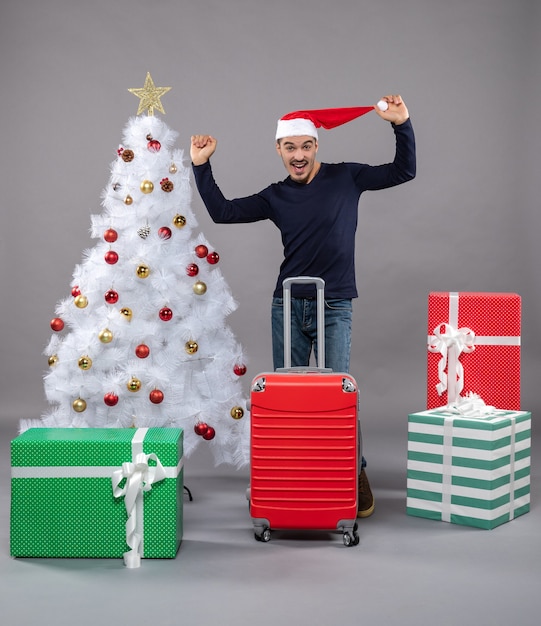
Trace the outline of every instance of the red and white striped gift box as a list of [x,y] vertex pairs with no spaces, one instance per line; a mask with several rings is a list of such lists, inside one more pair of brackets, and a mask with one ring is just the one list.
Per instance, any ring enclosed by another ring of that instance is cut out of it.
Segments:
[[466,292],[430,292],[428,299],[427,405],[427,410],[446,405],[469,393],[478,394],[487,405],[506,410],[520,410],[520,359],[521,297],[514,293]]

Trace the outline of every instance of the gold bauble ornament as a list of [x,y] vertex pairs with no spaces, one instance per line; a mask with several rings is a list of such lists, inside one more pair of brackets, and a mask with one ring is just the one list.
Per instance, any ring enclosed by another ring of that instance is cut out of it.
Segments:
[[53,366],[57,364],[59,360],[58,355],[54,354],[48,358],[48,365],[52,367]]
[[91,368],[92,366],[92,359],[88,356],[86,355],[82,355],[78,360],[78,364],[79,368],[83,370],[87,370]]
[[196,295],[203,295],[207,291],[207,287],[205,283],[201,281],[197,281],[193,286],[193,290]]
[[186,217],[180,214],[176,214],[172,220],[175,227],[180,228],[178,229],[183,228],[186,224]]
[[104,328],[106,329],[101,330],[98,335],[99,338],[102,343],[110,343],[113,339],[113,333],[108,328]]
[[178,169],[175,163],[172,163],[169,168],[169,172],[172,173],[172,174],[177,173]]
[[148,194],[152,192],[154,188],[152,181],[148,180],[143,180],[140,185],[140,189],[143,194]]
[[236,406],[231,409],[230,414],[233,419],[237,420],[241,419],[244,415],[244,411],[242,407]]
[[87,404],[85,400],[81,398],[77,398],[77,399],[73,401],[72,406],[74,410],[75,411],[79,413],[83,412],[87,409]]
[[140,380],[134,376],[132,376],[132,377],[127,384],[127,386],[128,390],[132,392],[136,392],[140,390],[142,384]]
[[74,302],[75,306],[81,309],[86,307],[88,305],[88,301],[87,297],[81,294],[77,296],[74,300]]
[[143,279],[148,277],[150,273],[150,269],[148,265],[142,263],[136,267],[136,273],[138,277]]
[[133,198],[129,194],[125,197],[124,202],[127,205],[131,205],[133,202]]
[[198,346],[197,342],[193,341],[190,340],[185,343],[185,351],[189,354],[195,354],[198,350]]
[[127,307],[124,307],[120,309],[121,316],[122,315],[127,321],[131,321],[132,317],[132,311],[131,309]]

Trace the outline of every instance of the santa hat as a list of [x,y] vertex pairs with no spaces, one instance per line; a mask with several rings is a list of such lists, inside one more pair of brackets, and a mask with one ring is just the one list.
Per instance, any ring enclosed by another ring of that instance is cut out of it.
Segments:
[[317,139],[318,135],[317,128],[322,127],[326,129],[331,129],[346,123],[373,110],[373,106],[367,107],[352,107],[310,110],[303,110],[288,113],[278,120],[276,135],[276,140],[286,137],[293,136],[310,136]]

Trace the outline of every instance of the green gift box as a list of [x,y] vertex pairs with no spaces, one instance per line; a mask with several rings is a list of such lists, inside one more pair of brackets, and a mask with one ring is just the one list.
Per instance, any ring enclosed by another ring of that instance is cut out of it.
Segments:
[[531,412],[522,411],[508,411],[492,409],[489,415],[481,417],[463,417],[443,407],[408,415],[407,503],[407,514],[416,516],[486,529],[492,529],[530,511]]
[[176,428],[149,428],[127,429],[105,428],[32,428],[11,441],[11,524],[10,541],[11,555],[21,557],[123,557],[127,567],[137,567],[141,558],[175,558],[182,536],[183,478],[183,430]]

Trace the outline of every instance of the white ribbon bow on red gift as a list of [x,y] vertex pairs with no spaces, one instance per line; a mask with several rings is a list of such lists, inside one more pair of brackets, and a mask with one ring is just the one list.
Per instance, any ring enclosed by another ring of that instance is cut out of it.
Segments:
[[[135,461],[123,463],[121,469],[113,471],[112,480],[113,494],[115,498],[123,497],[128,517],[126,524],[126,542],[131,551],[124,553],[124,563],[129,568],[136,568],[140,566],[140,547],[142,539],[142,534],[137,527],[141,525],[142,520],[138,519],[137,508],[138,501],[142,498],[142,494],[151,490],[153,484],[166,478],[166,472],[161,463],[155,454],[138,453],[135,457]],[[156,465],[150,466],[149,460],[155,461]],[[126,481],[123,487],[118,486],[125,479]]]
[[497,410],[494,406],[486,405],[482,398],[477,394],[469,391],[465,396],[461,396],[456,401],[449,404],[445,407],[447,411],[457,416],[471,418],[483,418],[497,415],[503,412]]
[[[433,335],[429,336],[428,351],[435,353],[440,353],[442,356],[438,364],[439,383],[435,386],[440,396],[448,389],[448,377],[445,371],[449,361],[448,371],[456,373],[455,393],[454,397],[458,398],[464,387],[464,370],[462,364],[459,360],[459,357],[462,352],[469,353],[475,350],[475,332],[469,328],[465,327],[457,329],[447,323],[443,323],[434,328]],[[453,367],[450,366],[451,359],[455,362]]]

